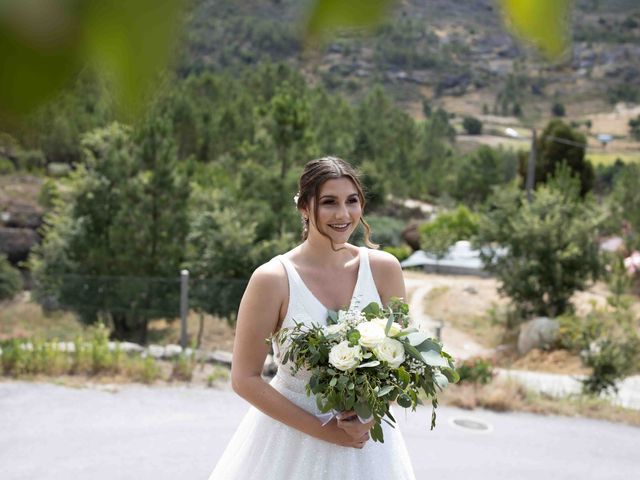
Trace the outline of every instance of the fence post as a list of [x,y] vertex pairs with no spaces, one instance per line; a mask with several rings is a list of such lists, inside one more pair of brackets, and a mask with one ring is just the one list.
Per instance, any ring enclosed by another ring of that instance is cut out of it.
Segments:
[[442,341],[442,332],[444,325],[444,323],[440,320],[437,325],[436,324],[435,331],[436,337],[438,341]]
[[181,284],[180,305],[181,327],[180,344],[184,351],[187,347],[187,326],[188,304],[188,289],[189,271],[184,268],[181,272]]

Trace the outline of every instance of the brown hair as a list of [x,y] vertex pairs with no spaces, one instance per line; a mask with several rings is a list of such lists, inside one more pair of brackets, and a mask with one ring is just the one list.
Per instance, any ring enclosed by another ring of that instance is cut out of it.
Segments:
[[[363,212],[364,214],[365,198],[363,187],[358,175],[354,168],[342,159],[332,156],[328,156],[309,161],[305,166],[299,180],[299,191],[296,197],[296,205],[298,209],[305,208],[309,208],[312,199],[314,199],[314,204],[313,219],[317,226],[317,216],[319,201],[319,195],[321,186],[330,179],[349,178],[356,188]],[[370,241],[371,228],[362,215],[360,221],[364,228],[364,242],[367,247],[376,249],[380,246]],[[309,230],[308,225],[308,218],[303,223],[302,241],[307,239]],[[337,251],[334,246],[332,239],[325,233],[319,230],[319,233],[329,239],[333,250]]]

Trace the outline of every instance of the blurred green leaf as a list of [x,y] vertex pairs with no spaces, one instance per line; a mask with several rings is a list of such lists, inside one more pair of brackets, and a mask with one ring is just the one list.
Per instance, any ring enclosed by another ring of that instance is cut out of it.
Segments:
[[35,108],[48,99],[69,81],[80,69],[79,41],[81,30],[77,13],[60,1],[55,2],[42,0],[8,0],[0,4],[0,113],[6,116],[13,117]]
[[65,87],[71,85],[79,73],[88,66],[96,67],[98,75],[106,77],[112,85],[114,97],[121,112],[135,112],[139,110],[153,82],[167,63],[180,21],[180,13],[183,0],[3,0],[0,4],[0,113],[5,119],[23,116],[40,106]]
[[531,43],[550,59],[557,59],[567,51],[570,39],[569,30],[569,24],[570,4],[569,0],[501,0],[503,12],[507,24],[515,34],[524,40]]
[[88,59],[94,63],[100,72],[104,72],[110,81],[121,110],[127,113],[138,111],[144,100],[145,94],[169,59],[171,49],[179,22],[179,14],[182,0],[92,0],[87,3],[85,25],[85,34]]
[[319,37],[338,29],[361,27],[371,27],[381,22],[396,2],[395,0],[316,0],[311,7],[309,18],[306,28],[306,37],[313,39]]

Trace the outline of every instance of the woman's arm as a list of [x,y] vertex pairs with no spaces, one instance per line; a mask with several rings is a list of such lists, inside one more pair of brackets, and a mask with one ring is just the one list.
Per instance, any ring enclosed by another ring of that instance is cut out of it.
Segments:
[[378,250],[369,250],[370,254],[370,262],[372,273],[376,287],[381,298],[382,304],[386,306],[393,297],[403,298],[406,303],[406,291],[402,269],[399,262],[396,257],[386,252]]
[[264,340],[272,334],[277,325],[284,294],[288,288],[287,279],[283,276],[282,267],[274,262],[259,267],[253,274],[243,296],[238,312],[233,354],[231,377],[232,387],[236,393],[267,415],[291,427],[317,438],[340,445],[362,448],[361,439],[354,439],[338,427],[335,420],[323,427],[315,416],[290,401],[261,378],[264,362],[270,346]]

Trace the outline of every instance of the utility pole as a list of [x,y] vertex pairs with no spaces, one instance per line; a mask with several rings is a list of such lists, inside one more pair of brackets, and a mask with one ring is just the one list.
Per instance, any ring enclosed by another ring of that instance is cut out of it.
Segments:
[[527,166],[527,170],[525,186],[527,195],[527,199],[530,204],[532,200],[532,192],[534,187],[535,179],[536,152],[536,131],[534,127],[532,130],[532,136],[530,152],[529,158]]

